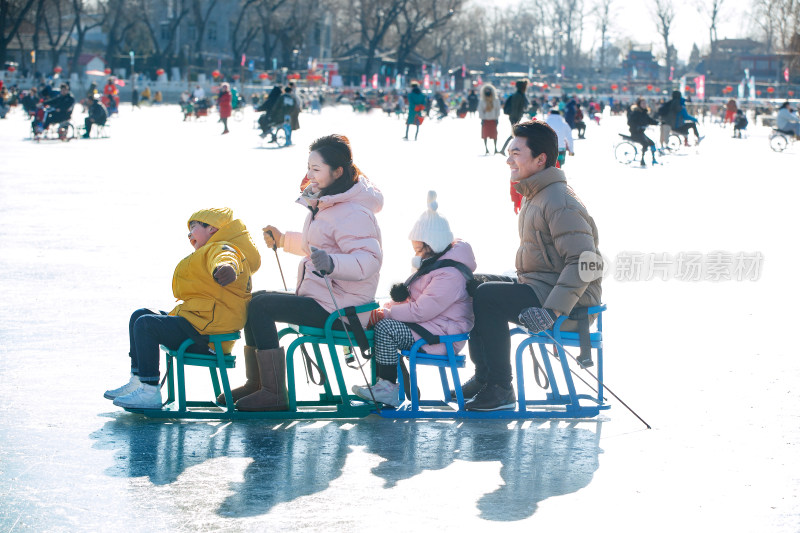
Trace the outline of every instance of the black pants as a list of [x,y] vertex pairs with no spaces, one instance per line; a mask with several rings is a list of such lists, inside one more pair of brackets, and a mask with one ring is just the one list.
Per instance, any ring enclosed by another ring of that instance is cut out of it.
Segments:
[[104,125],[106,121],[100,122],[96,122],[92,119],[90,117],[86,117],[84,123],[87,137],[90,134],[92,127],[93,124]]
[[689,129],[693,130],[694,135],[699,138],[699,134],[695,122],[688,122],[672,129],[676,132],[684,136],[688,136]]
[[476,368],[475,376],[479,381],[508,386],[512,382],[511,349],[508,323],[518,323],[518,316],[521,311],[529,307],[542,307],[531,286],[514,282],[488,282],[479,286],[474,294],[473,303],[475,318],[475,325],[470,335],[469,344],[470,356]]
[[653,141],[645,135],[643,131],[639,130],[631,131],[631,138],[637,143],[641,144],[643,147],[645,152],[650,147],[656,145]]
[[[244,330],[246,345],[262,350],[278,348],[279,344],[276,322],[294,324],[322,328],[330,314],[318,303],[314,299],[293,294],[274,292],[259,291],[255,293],[248,307],[248,318]],[[341,326],[338,321],[335,325]]]

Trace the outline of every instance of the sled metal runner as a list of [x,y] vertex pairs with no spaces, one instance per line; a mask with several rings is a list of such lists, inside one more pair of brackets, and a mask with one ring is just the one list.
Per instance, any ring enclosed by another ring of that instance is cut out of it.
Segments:
[[[568,317],[560,316],[551,330],[533,335],[522,327],[511,328],[509,334],[523,337],[515,352],[515,365],[517,400],[515,409],[483,412],[466,411],[458,369],[465,367],[466,356],[455,353],[454,344],[467,339],[469,334],[443,336],[439,339],[448,348],[445,355],[424,354],[425,341],[420,339],[408,350],[402,351],[398,357],[409,361],[409,385],[406,390],[400,358],[398,364],[401,406],[395,409],[387,406],[376,411],[375,405],[349,393],[342,370],[338,347],[350,347],[355,341],[343,330],[333,329],[339,317],[338,310],[329,316],[323,328],[291,325],[279,331],[279,338],[296,335],[286,350],[287,386],[289,406],[287,411],[244,412],[236,410],[233,403],[227,369],[235,367],[235,357],[223,352],[221,342],[240,338],[239,332],[210,336],[208,341],[214,344],[214,354],[194,354],[186,351],[194,342],[189,338],[176,351],[163,348],[167,355],[167,401],[162,409],[126,409],[153,418],[235,420],[264,419],[284,420],[323,419],[356,419],[376,414],[384,418],[440,419],[569,419],[592,418],[611,406],[605,402],[603,391],[603,367],[602,316],[606,305],[588,308],[588,315],[597,315],[596,330],[590,333],[591,352],[596,368],[597,390],[592,394],[578,394],[572,374],[582,372],[576,362],[570,365],[571,354],[566,351],[567,347],[580,347],[579,334],[561,329]],[[311,345],[314,361],[325,378],[321,390],[317,399],[297,399],[295,359],[302,345]],[[186,399],[184,370],[186,366],[201,366],[209,368],[215,398],[222,393],[226,399],[224,407],[214,401],[190,401]],[[528,399],[524,382],[527,347],[537,345],[550,386],[543,399]],[[435,367],[439,370],[443,400],[420,399],[417,394],[418,369],[426,366]],[[379,307],[374,303],[356,307],[358,313],[368,312]],[[371,345],[373,341],[373,330],[366,330],[367,337]],[[448,380],[452,382],[456,397],[452,399]],[[371,381],[375,381],[375,363],[371,367]],[[322,356],[326,347],[328,357]]]

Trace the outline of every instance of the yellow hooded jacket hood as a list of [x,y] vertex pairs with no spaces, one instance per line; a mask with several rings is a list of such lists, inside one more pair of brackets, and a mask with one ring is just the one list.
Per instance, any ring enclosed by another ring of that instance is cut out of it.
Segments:
[[[200,334],[205,335],[226,333],[240,330],[245,326],[247,306],[251,298],[252,284],[251,275],[259,269],[261,262],[260,254],[244,224],[238,219],[226,223],[224,215],[214,220],[218,223],[224,223],[206,244],[182,260],[175,269],[172,286],[174,296],[181,301],[169,314],[186,318]],[[213,277],[214,269],[225,264],[232,266],[238,275],[235,281],[223,287],[218,284]],[[192,219],[214,225],[205,214],[219,214],[219,210],[206,210],[194,214]],[[233,342],[222,343],[227,354],[232,347]]]

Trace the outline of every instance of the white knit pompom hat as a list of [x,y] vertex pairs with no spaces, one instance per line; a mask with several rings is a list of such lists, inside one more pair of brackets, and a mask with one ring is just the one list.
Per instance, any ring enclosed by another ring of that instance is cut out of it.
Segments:
[[441,253],[454,239],[448,221],[437,213],[438,204],[436,201],[437,195],[435,191],[429,191],[427,198],[428,209],[423,213],[412,229],[409,235],[410,240],[423,242],[430,246],[435,253]]

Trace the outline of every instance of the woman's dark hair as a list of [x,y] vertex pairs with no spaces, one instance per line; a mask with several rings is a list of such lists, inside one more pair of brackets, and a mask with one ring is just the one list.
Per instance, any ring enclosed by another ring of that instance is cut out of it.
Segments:
[[316,139],[309,147],[309,151],[319,153],[326,165],[330,165],[332,172],[341,167],[343,171],[341,176],[329,186],[321,190],[320,196],[339,194],[349,190],[356,182],[362,173],[353,162],[352,153],[349,140],[345,135],[333,134]]
[[526,145],[530,150],[534,158],[544,152],[546,156],[545,168],[551,167],[555,165],[558,154],[558,138],[556,132],[547,124],[543,122],[533,120],[529,121],[521,122],[513,126],[513,137],[521,137],[526,139]]

